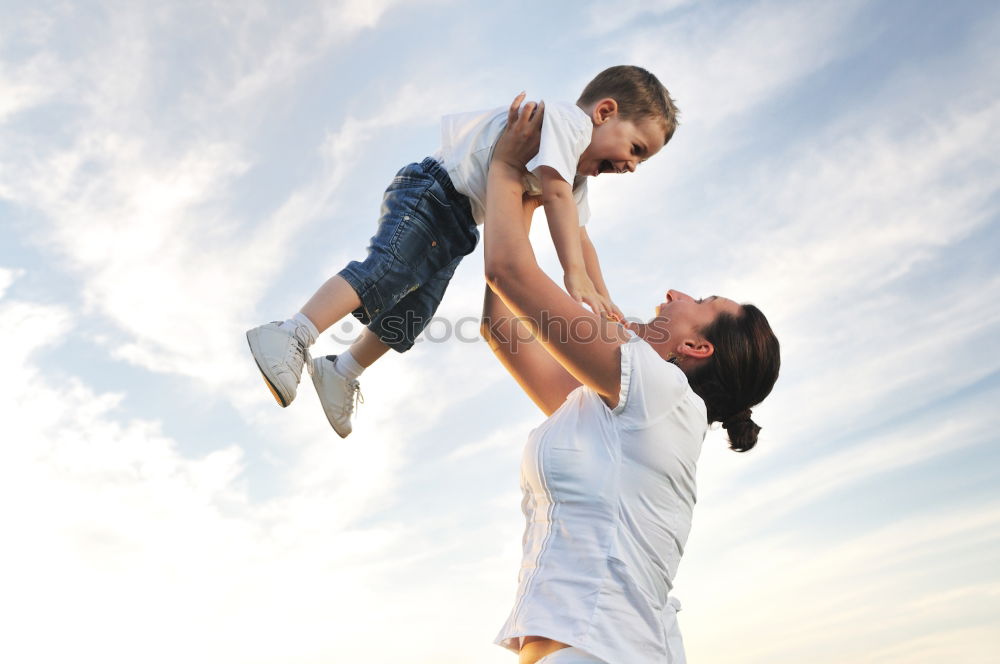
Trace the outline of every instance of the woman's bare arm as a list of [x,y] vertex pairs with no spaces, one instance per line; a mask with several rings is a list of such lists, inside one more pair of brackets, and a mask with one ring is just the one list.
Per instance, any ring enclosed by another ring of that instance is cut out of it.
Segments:
[[495,148],[488,179],[485,244],[486,278],[491,288],[509,309],[527,325],[538,342],[575,379],[595,390],[612,406],[617,405],[620,382],[620,346],[629,337],[621,326],[586,310],[562,290],[539,268],[521,219],[521,177],[523,166],[537,150],[542,111],[532,114],[535,105],[530,103],[518,112],[523,95],[512,104],[507,130]]
[[[485,293],[481,331],[483,336],[489,343],[498,359],[517,381],[525,392],[546,415],[550,415],[563,403],[570,392],[580,386],[580,382],[567,372],[532,336],[528,327],[519,322],[513,313],[487,285]],[[524,201],[522,211],[525,233],[530,230],[531,217],[538,202]]]

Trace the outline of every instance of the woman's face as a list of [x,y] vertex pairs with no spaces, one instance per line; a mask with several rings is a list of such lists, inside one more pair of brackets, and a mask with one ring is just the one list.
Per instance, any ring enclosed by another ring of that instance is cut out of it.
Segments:
[[682,355],[693,355],[691,351],[697,349],[699,342],[706,343],[699,331],[713,322],[720,313],[728,313],[735,316],[740,316],[740,305],[732,300],[714,295],[700,299],[695,299],[685,293],[675,290],[667,290],[665,301],[656,307],[656,330],[669,332],[669,346],[673,352]]

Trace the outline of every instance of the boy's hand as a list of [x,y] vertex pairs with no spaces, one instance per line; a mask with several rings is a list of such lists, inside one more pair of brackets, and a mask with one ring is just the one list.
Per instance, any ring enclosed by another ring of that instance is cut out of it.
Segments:
[[609,295],[606,294],[602,295],[607,304],[608,310],[607,317],[611,320],[621,323],[625,323],[625,318],[624,314],[617,305],[612,302]]
[[584,270],[565,273],[564,281],[567,291],[577,302],[585,304],[595,313],[606,318],[610,312],[610,301],[599,293],[594,286],[592,281]]
[[624,315],[621,311],[611,300],[609,296],[598,293],[598,297],[600,300],[603,313],[601,315],[606,319],[620,323],[624,321]]
[[607,312],[605,317],[609,319],[620,323],[624,323],[625,319],[624,313],[620,309],[611,299],[610,295],[606,289],[597,288],[598,294],[605,304]]

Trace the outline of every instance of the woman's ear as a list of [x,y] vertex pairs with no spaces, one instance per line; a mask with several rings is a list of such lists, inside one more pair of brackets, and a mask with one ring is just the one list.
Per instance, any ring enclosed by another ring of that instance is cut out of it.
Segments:
[[706,359],[710,357],[714,354],[714,345],[707,340],[703,339],[691,339],[687,340],[680,345],[677,350],[678,354],[695,359]]

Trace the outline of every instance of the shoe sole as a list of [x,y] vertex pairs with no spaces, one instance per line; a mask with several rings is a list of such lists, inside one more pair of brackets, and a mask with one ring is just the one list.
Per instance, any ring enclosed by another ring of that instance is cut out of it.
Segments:
[[[326,358],[318,358],[314,360],[313,369],[314,369],[311,373],[313,383],[318,395],[320,394],[320,377],[323,370],[319,366],[321,361]],[[331,427],[340,438],[344,439],[352,432],[341,433],[331,416],[327,413],[324,407],[323,411]]]
[[283,408],[288,406],[290,402],[285,400],[279,392],[276,387],[268,377],[263,368],[257,360],[257,335],[253,334],[256,330],[251,330],[246,333],[248,343],[251,353],[264,381],[278,404]]

